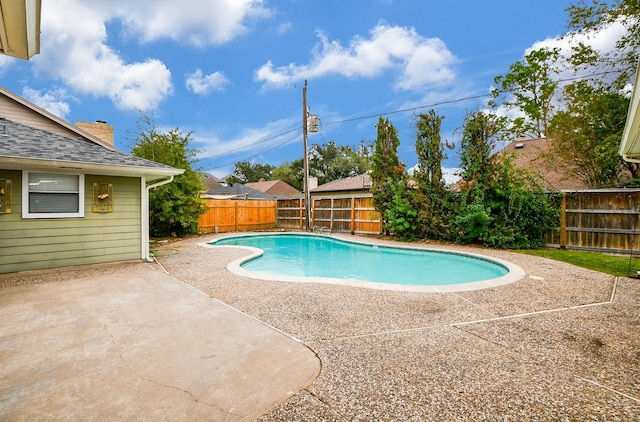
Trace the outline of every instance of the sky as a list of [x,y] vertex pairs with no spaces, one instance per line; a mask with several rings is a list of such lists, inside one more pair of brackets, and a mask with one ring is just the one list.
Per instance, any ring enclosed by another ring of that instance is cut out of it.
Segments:
[[[320,132],[309,134],[308,143],[357,146],[361,141],[375,142],[378,117],[386,117],[397,128],[400,141],[399,156],[408,168],[415,166],[415,115],[433,109],[443,117],[442,138],[459,144],[459,130],[467,113],[484,108],[495,77],[508,72],[509,66],[535,47],[566,45],[555,39],[567,31],[566,8],[573,1],[559,0],[327,0],[323,1],[277,0],[42,0],[41,52],[28,61],[0,56],[0,85],[70,122],[104,120],[115,127],[115,146],[129,153],[139,132],[143,114],[161,131],[176,129],[191,136],[190,148],[198,150],[195,168],[222,177],[232,173],[237,161],[276,165],[302,158],[302,90],[307,80],[307,103],[310,113],[319,117]],[[449,151],[443,166],[454,171],[460,161],[456,149]],[[610,45],[615,34],[609,32],[591,40],[605,48]]]

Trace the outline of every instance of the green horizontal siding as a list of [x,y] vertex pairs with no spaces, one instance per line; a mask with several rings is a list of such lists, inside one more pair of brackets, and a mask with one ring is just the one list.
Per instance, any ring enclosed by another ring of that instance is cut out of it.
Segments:
[[[22,219],[22,183],[20,171],[0,170],[0,178],[10,178],[13,184],[13,212],[9,214],[0,214],[0,273],[78,265],[83,265],[140,258],[141,230],[140,211],[141,207],[140,188],[140,179],[120,177],[89,175],[85,175],[85,218]],[[111,183],[113,187],[113,213],[92,213],[93,182],[102,183]]]

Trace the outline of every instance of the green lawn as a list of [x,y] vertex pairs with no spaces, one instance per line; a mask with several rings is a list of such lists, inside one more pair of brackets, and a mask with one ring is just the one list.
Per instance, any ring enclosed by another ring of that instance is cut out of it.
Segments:
[[595,252],[555,249],[533,249],[529,250],[519,250],[518,252],[552,259],[564,262],[616,276],[625,276],[633,274],[640,270],[640,252],[638,256],[616,256]]

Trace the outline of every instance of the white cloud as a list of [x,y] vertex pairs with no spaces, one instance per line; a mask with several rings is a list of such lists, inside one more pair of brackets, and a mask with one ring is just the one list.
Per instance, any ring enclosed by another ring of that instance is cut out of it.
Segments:
[[27,87],[23,89],[22,94],[24,98],[55,115],[64,119],[70,113],[70,106],[65,100],[68,96],[65,90],[59,89],[42,93],[39,91]]
[[117,4],[118,19],[122,19],[129,31],[141,37],[146,42],[167,38],[180,42],[187,42],[193,45],[199,46],[225,43],[249,31],[247,22],[254,19],[263,19],[271,16],[271,12],[264,4],[264,0],[183,0],[179,1],[171,0],[121,0],[108,2]]
[[459,174],[461,170],[460,168],[447,168],[443,167],[442,170],[443,174],[443,178],[445,182],[445,184],[450,185],[452,185],[456,183],[462,179],[459,175]]
[[291,64],[275,68],[270,60],[255,72],[255,79],[263,83],[265,87],[280,88],[307,79],[333,74],[338,74],[349,78],[362,77],[374,77],[390,69],[400,70],[395,87],[406,90],[419,88],[424,86],[449,82],[456,77],[453,69],[456,59],[443,42],[436,38],[424,38],[412,28],[385,25],[381,23],[372,29],[369,38],[356,37],[352,39],[348,47],[344,47],[337,41],[331,41],[321,32],[317,33],[321,43],[314,49],[311,63],[304,65]]
[[105,21],[109,18],[103,10],[76,0],[62,0],[43,4],[42,21],[42,53],[33,59],[35,70],[38,74],[61,81],[72,89],[82,93],[108,97],[120,109],[137,109],[143,111],[153,109],[172,92],[171,73],[161,61],[154,59],[147,59],[143,62],[127,63],[108,45]]
[[[587,45],[602,53],[610,52],[616,49],[616,43],[624,34],[626,30],[622,24],[617,22],[597,32],[586,33],[570,37],[558,38],[549,38],[535,43],[524,52],[527,54],[532,51],[543,48],[559,48],[562,56],[567,57],[571,55],[572,47],[577,46],[579,42]],[[602,72],[611,71],[613,69],[597,64],[590,68],[580,70],[577,75],[573,73],[573,67],[562,61],[558,65],[567,69],[560,72],[558,79],[566,79],[578,76],[587,76]],[[598,76],[599,78],[606,79],[606,76]],[[616,76],[610,76],[611,79]]]
[[5,72],[5,70],[10,68],[18,59],[5,55],[0,55],[0,74]]
[[[199,46],[224,43],[248,31],[248,20],[270,17],[270,12],[263,4],[265,0],[185,0],[178,2],[171,0],[122,0],[102,1],[59,0],[43,3],[42,20],[41,54],[32,59],[37,75],[60,81],[71,89],[80,93],[108,97],[120,109],[152,110],[173,93],[172,74],[163,62],[154,58],[147,58],[140,61],[128,61],[108,43],[106,24],[112,21],[119,21],[123,25],[125,33],[139,41],[148,42],[160,39],[170,39],[178,42]],[[220,81],[218,76],[209,75],[203,86],[215,87]],[[194,90],[204,88],[194,85]],[[0,58],[0,70],[4,64]]]
[[185,80],[186,87],[191,91],[196,94],[204,95],[208,94],[212,91],[223,91],[225,87],[229,84],[229,80],[225,77],[223,73],[218,71],[204,76],[201,69],[196,69],[196,71],[186,75]]

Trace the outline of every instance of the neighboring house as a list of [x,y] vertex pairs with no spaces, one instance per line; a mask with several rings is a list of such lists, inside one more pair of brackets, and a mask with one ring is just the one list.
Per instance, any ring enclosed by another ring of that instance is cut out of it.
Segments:
[[[173,180],[182,170],[128,155],[116,149],[108,138],[104,140],[61,119],[8,91],[0,87],[0,273],[149,258],[148,200],[149,190]],[[98,133],[104,129],[99,121]]]
[[372,184],[370,175],[367,173],[347,178],[335,180],[316,187],[310,190],[312,198],[315,198],[323,196],[332,196],[341,195],[345,196],[365,194],[371,196],[371,190]]
[[258,182],[246,183],[245,186],[271,195],[280,197],[293,196],[300,194],[300,192],[296,189],[287,183],[281,180],[266,181],[265,179],[260,179]]
[[332,232],[344,232],[368,234],[379,234],[382,230],[382,222],[380,216],[373,205],[373,195],[371,191],[372,181],[369,173],[329,182],[310,190],[311,198],[311,212],[312,220],[310,224],[314,227],[327,228]]
[[508,144],[498,155],[503,154],[513,155],[514,165],[518,168],[530,170],[541,178],[544,188],[551,190],[576,190],[589,188],[586,184],[574,176],[568,175],[548,161],[548,155],[553,139],[547,138],[539,139],[519,139]]
[[263,199],[273,200],[274,196],[256,190],[239,183],[232,183],[234,184],[223,185],[218,188],[208,190],[200,196],[203,198],[210,199],[221,199],[219,200],[228,199],[252,199],[265,200]]
[[205,186],[205,192],[211,190],[220,189],[223,185],[216,177],[208,173],[201,173],[201,179],[203,183]]

